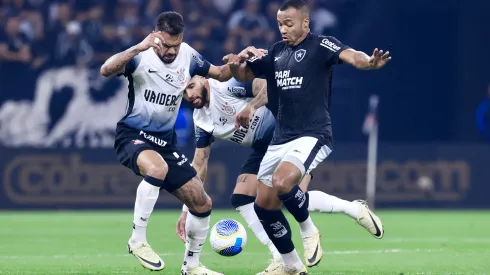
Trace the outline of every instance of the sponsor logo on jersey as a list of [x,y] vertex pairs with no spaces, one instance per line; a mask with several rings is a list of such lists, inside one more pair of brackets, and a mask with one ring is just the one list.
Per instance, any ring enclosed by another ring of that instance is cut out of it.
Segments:
[[240,129],[234,132],[232,138],[231,136],[230,141],[234,142],[238,144],[242,144],[243,141],[247,134],[249,130],[249,126],[241,126]]
[[168,95],[164,93],[157,93],[153,90],[145,89],[144,96],[145,100],[148,102],[164,106],[177,106],[178,104],[178,100],[179,100],[181,96],[179,95]]
[[[255,56],[250,58],[247,60],[251,63],[261,58],[258,58],[260,57]],[[264,56],[267,56],[268,55],[268,51],[266,49],[264,52]]]
[[144,141],[138,140],[133,140],[133,144],[136,145],[140,145],[146,143]]
[[236,114],[236,109],[232,106],[230,106],[226,101],[221,107],[221,111],[222,111],[226,114],[230,116],[235,116]]
[[250,124],[250,128],[253,132],[255,130],[259,123],[260,119],[260,117],[259,116],[255,116],[252,120]]
[[320,45],[334,52],[337,52],[341,47],[336,44],[333,42],[332,42],[326,38],[325,39],[324,38],[320,44]]
[[165,140],[158,138],[146,133],[147,132],[141,131],[140,131],[139,135],[142,136],[149,141],[150,141],[155,144],[159,146],[163,147],[168,143]]
[[166,74],[165,78],[163,79],[167,82],[172,83],[174,82],[173,76],[170,74]]
[[297,62],[301,62],[304,58],[306,54],[306,50],[304,49],[299,49],[301,50],[297,50],[294,54],[295,59]]
[[196,62],[196,63],[199,67],[203,67],[204,63],[204,62],[201,58],[200,56],[193,54],[192,57]]
[[282,71],[276,71],[275,74],[275,78],[277,82],[277,87],[279,87],[283,90],[299,88],[301,88],[303,77],[292,77],[290,74],[290,70],[286,70]]
[[220,117],[219,120],[222,124],[223,125],[225,125],[227,123],[228,119],[225,117]]
[[228,91],[232,94],[239,97],[242,97],[246,95],[246,89],[244,87],[236,86],[234,87],[228,87]]

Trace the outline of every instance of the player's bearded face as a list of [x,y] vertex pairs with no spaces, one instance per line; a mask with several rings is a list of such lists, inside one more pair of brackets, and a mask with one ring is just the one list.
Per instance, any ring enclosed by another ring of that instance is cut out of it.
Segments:
[[163,44],[163,51],[157,53],[162,62],[167,63],[172,63],[176,58],[179,52],[181,43],[182,43],[183,37],[183,33],[173,36],[167,34],[167,33],[163,32],[162,35],[163,36],[165,40],[162,44]]
[[277,18],[278,23],[282,38],[285,43],[290,46],[295,45],[300,42],[301,39],[304,38],[309,31],[309,16],[300,11],[294,8],[290,8],[284,11],[278,11]]
[[208,91],[205,85],[204,84],[205,79],[201,79],[201,77],[194,77],[188,85],[185,90],[184,95],[184,99],[192,104],[194,108],[199,109],[203,108],[207,103],[207,99]]

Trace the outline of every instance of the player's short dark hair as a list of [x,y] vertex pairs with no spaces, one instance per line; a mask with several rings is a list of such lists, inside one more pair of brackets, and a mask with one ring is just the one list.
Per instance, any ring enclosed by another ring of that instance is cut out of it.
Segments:
[[281,6],[279,10],[282,11],[284,11],[290,8],[293,8],[299,10],[304,13],[309,14],[309,10],[308,5],[305,1],[301,0],[286,0]]
[[176,12],[172,11],[165,11],[167,12],[163,12],[158,16],[155,30],[167,33],[170,35],[177,35],[181,34],[184,30],[184,23],[182,15]]

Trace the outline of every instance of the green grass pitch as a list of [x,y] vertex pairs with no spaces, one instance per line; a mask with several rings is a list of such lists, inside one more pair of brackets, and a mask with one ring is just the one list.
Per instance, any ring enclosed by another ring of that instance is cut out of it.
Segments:
[[[309,269],[310,274],[490,274],[490,211],[379,211],[385,226],[385,238],[377,241],[351,219],[340,214],[312,214],[313,219],[322,233],[322,243],[325,254],[319,266]],[[132,211],[120,212],[0,212],[0,274],[156,274],[142,268],[134,257],[126,253],[126,243],[131,232],[132,220]],[[183,258],[183,244],[176,236],[174,226],[179,212],[154,212],[150,220],[148,236],[149,242],[165,261],[167,267],[159,274],[180,274],[180,268]],[[206,266],[229,275],[249,275],[261,271],[267,266],[268,254],[266,248],[258,243],[249,230],[247,246],[240,255],[233,257],[222,257],[212,251],[207,242],[201,260]],[[212,225],[221,218],[233,218],[244,223],[237,213],[230,211],[214,211],[212,215]],[[294,239],[297,249],[302,253],[297,224],[289,217],[294,233]]]

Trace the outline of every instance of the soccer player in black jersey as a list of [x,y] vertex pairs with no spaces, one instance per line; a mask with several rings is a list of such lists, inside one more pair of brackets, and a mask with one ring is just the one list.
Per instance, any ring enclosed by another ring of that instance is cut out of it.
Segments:
[[[263,273],[267,274],[306,275],[307,271],[296,251],[291,238],[291,229],[281,209],[282,203],[299,223],[304,247],[306,265],[311,266],[317,265],[323,255],[320,243],[320,234],[312,222],[308,212],[308,196],[297,185],[305,174],[309,173],[332,152],[332,134],[329,108],[331,101],[331,85],[333,65],[346,63],[363,70],[380,69],[391,59],[389,53],[375,48],[372,57],[343,44],[334,37],[311,34],[309,28],[309,12],[307,4],[301,0],[289,0],[283,4],[277,14],[277,20],[283,40],[274,44],[265,52],[249,47],[231,59],[229,63],[233,75],[239,81],[247,81],[259,76],[267,78],[268,106],[276,117],[276,124],[274,137],[262,162],[257,177],[264,184],[259,184],[258,193],[255,204],[255,210],[268,235],[282,255],[284,262],[283,268]],[[383,228],[379,218],[369,211],[369,218],[376,238],[383,237]],[[254,111],[250,108],[242,113],[245,117]]]

